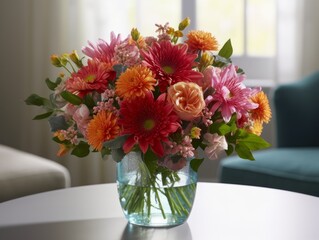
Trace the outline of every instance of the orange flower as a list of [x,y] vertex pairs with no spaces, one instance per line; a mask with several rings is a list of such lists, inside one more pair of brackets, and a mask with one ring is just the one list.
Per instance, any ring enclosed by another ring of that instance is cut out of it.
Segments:
[[[59,149],[57,153],[57,156],[60,157],[66,154],[71,148],[64,144],[59,144]],[[60,141],[64,141],[65,139],[64,135],[62,134],[61,130],[59,130],[54,133],[54,137],[57,137]]]
[[87,129],[87,135],[88,143],[95,149],[101,151],[103,146],[103,142],[113,139],[120,134],[120,128],[117,122],[118,118],[113,113],[105,111],[101,111],[96,115],[95,115],[91,121],[89,123]]
[[251,126],[246,130],[249,132],[257,135],[260,136],[262,132],[263,128],[263,123],[260,121],[254,121],[252,125],[253,126]]
[[151,71],[151,70],[144,66],[140,65],[128,69],[121,75],[116,83],[116,94],[118,95],[125,100],[131,100],[137,97],[144,97],[146,93],[147,93],[154,90],[154,85],[156,84],[156,80],[153,75]]
[[179,82],[169,87],[168,92],[168,97],[169,101],[174,105],[174,109],[177,114],[182,120],[186,120],[190,121],[199,116],[204,108],[205,107],[205,103],[202,90],[197,84],[190,82]]
[[252,115],[251,115],[253,120],[256,121],[268,123],[270,120],[272,115],[271,110],[267,96],[263,91],[261,91],[255,95],[251,98],[252,102],[256,103],[259,105],[258,108],[252,110]]
[[218,50],[218,43],[215,37],[210,34],[212,33],[197,30],[193,30],[188,33],[187,36],[188,39],[185,41],[188,45],[191,50],[201,50],[205,51],[206,50],[210,50],[214,51]]

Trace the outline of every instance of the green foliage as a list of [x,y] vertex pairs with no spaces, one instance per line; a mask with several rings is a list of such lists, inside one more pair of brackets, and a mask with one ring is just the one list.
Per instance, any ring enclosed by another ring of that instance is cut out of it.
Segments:
[[65,140],[61,141],[57,136],[56,136],[51,139],[57,143],[62,144],[68,145],[71,143],[67,140]]
[[124,158],[125,154],[122,148],[115,148],[117,149],[112,149],[111,154],[112,157],[114,161],[119,162]]
[[118,65],[114,65],[113,68],[116,73],[116,77],[118,78],[125,70],[126,72],[127,66],[125,66],[121,64],[116,64]]
[[147,167],[151,175],[155,175],[154,174],[156,171],[158,166],[157,162],[158,164],[158,158],[156,154],[149,148],[145,154],[144,155],[144,159],[143,159],[145,164]]
[[76,156],[79,157],[83,157],[87,156],[90,152],[90,148],[89,144],[83,141],[80,141],[80,143],[74,147],[74,148],[71,153],[71,154]]
[[203,163],[204,159],[204,158],[199,159],[197,158],[193,159],[192,159],[190,163],[190,167],[194,170],[193,171],[197,172],[201,164]]
[[221,57],[228,59],[232,56],[233,52],[233,49],[230,38],[223,46],[220,50],[218,54]]
[[53,112],[54,111],[50,111],[39,115],[37,115],[32,119],[35,120],[39,120],[47,118],[51,116]]
[[49,100],[40,96],[36,94],[31,94],[25,101],[25,102],[27,105],[44,106],[50,106],[51,104]]
[[83,102],[88,108],[89,109],[93,109],[93,108],[95,105],[95,103],[92,96],[89,94],[85,95],[85,96],[83,100]]
[[53,82],[48,78],[45,80],[47,86],[50,90],[54,91],[54,89],[59,85],[57,83]]
[[54,132],[58,130],[67,130],[67,129],[69,126],[66,121],[64,116],[62,115],[58,115],[60,116],[51,116],[48,121],[49,121],[49,124],[51,128],[51,131]]
[[69,102],[70,103],[74,105],[78,105],[82,104],[82,99],[76,95],[71,93],[67,91],[65,91],[61,92],[61,94],[62,98]]
[[229,133],[233,132],[237,130],[236,121],[236,115],[234,114],[231,119],[228,123],[215,121],[211,126],[210,124],[209,131],[211,133],[218,133],[218,135],[223,136]]
[[253,156],[252,151],[258,150],[270,147],[270,144],[261,137],[254,134],[248,132],[242,129],[238,129],[233,133],[227,136],[226,137],[229,144],[228,145],[228,150],[226,151],[227,155],[233,154],[234,149],[240,158],[251,160],[255,160]]
[[214,61],[213,66],[218,67],[222,67],[232,63],[231,59],[230,59],[233,53],[233,49],[230,38],[223,46],[220,50],[218,54],[218,55],[215,56],[215,60]]

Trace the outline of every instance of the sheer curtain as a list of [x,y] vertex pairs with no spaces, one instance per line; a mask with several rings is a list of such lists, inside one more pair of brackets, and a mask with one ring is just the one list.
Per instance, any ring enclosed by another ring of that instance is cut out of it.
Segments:
[[319,70],[319,50],[318,46],[319,38],[319,29],[318,31],[319,17],[318,11],[319,7],[319,1],[315,0],[277,0],[278,7],[277,32],[277,83],[284,83],[296,81],[313,72]]
[[[44,81],[46,77],[54,78],[60,70],[50,65],[50,54],[60,54],[77,50],[81,54],[81,47],[87,44],[87,40],[94,42],[100,37],[108,39],[110,31],[114,29],[119,32],[129,32],[131,27],[128,23],[125,0],[113,2],[113,1],[93,0],[2,0],[0,4],[1,48],[1,80],[0,109],[1,113],[0,124],[0,144],[8,145],[59,162],[67,167],[71,173],[73,186],[78,185],[115,181],[115,164],[111,159],[101,160],[99,154],[82,159],[75,158],[69,155],[61,159],[56,157],[57,145],[51,140],[52,136],[46,120],[38,121],[31,120],[35,115],[42,113],[39,108],[24,105],[24,99],[33,92],[46,97],[49,93]],[[122,13],[121,15],[114,13]]]

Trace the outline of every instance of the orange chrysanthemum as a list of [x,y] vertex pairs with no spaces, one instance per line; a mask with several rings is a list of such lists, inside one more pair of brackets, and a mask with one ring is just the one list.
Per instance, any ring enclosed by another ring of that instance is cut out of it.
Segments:
[[156,80],[153,75],[151,71],[151,70],[144,66],[140,65],[128,69],[121,75],[116,83],[116,94],[125,100],[131,100],[137,97],[144,97],[146,93],[147,93],[154,90],[154,85],[156,84]]
[[254,121],[254,123],[247,129],[248,131],[249,132],[257,135],[260,136],[263,130],[263,123],[260,121]]
[[103,142],[113,139],[120,134],[120,128],[117,122],[118,122],[118,118],[111,112],[104,111],[100,111],[97,115],[95,115],[91,121],[89,123],[87,129],[87,135],[88,143],[95,149],[101,151],[103,146]]
[[212,33],[197,30],[193,30],[188,33],[187,36],[188,39],[185,41],[188,45],[191,50],[201,50],[205,51],[206,50],[210,50],[214,51],[218,50],[218,43],[215,37],[210,34]]
[[256,121],[268,123],[270,120],[272,115],[271,110],[267,96],[263,91],[261,91],[255,95],[251,98],[252,102],[256,103],[259,105],[258,108],[252,110],[252,114],[251,115],[253,120]]

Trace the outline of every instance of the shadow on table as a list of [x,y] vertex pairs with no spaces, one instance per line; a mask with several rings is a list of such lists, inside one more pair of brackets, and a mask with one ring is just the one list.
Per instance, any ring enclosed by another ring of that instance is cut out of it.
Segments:
[[66,221],[52,222],[44,223],[24,224],[12,226],[4,226],[0,227],[0,239],[3,240],[71,240],[133,240],[135,239],[140,240],[164,240],[177,240],[175,239],[191,240],[192,238],[190,229],[187,223],[173,228],[146,228],[132,225],[127,223],[127,221],[123,218],[111,218],[109,219],[92,219],[88,220]]

